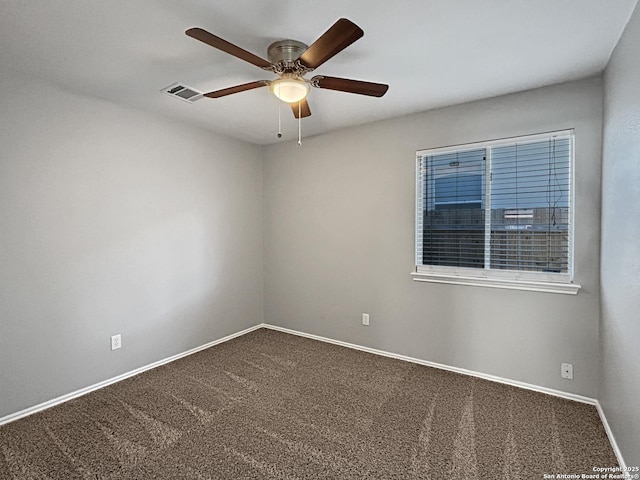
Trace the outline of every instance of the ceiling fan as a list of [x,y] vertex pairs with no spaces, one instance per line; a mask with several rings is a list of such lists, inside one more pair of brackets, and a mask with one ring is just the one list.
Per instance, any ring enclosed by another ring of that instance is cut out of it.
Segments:
[[341,18],[323,34],[310,46],[298,41],[289,39],[274,42],[268,48],[268,61],[200,28],[190,28],[184,33],[191,37],[279,76],[277,80],[259,80],[214,91],[203,94],[209,98],[217,98],[261,87],[268,86],[273,94],[281,100],[290,104],[294,115],[298,119],[310,116],[311,112],[306,98],[311,86],[318,88],[378,97],[382,97],[388,90],[389,85],[343,78],[317,75],[308,80],[303,77],[318,67],[363,36],[363,30],[348,19]]

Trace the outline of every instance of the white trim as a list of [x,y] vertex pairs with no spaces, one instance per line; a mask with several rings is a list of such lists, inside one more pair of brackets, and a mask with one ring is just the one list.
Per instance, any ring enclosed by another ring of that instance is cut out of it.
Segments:
[[[412,273],[415,281],[511,289],[576,295],[582,286],[573,283],[574,263],[575,177],[575,130],[572,128],[563,130],[456,145],[444,146],[416,151],[416,215],[415,236],[416,270]],[[568,248],[568,264],[566,273],[559,273],[503,270],[490,268],[491,233],[489,228],[491,221],[491,212],[487,206],[491,204],[492,154],[494,147],[528,144],[549,139],[568,139],[570,143],[570,174],[568,190],[570,216],[568,226],[569,243]],[[485,231],[484,268],[479,269],[473,268],[427,265],[422,262],[423,219],[424,209],[429,206],[424,205],[424,174],[420,168],[426,159],[439,155],[472,151],[485,150],[485,172],[482,199],[485,204],[484,233]]]
[[551,137],[558,138],[568,138],[574,136],[574,128],[569,129],[519,136],[503,138],[463,144],[444,146],[433,148],[423,149],[416,151],[417,155],[426,156],[452,152],[459,152],[484,148],[490,146],[501,146],[515,144],[515,143],[522,144],[531,143]]
[[268,329],[274,330],[328,343],[387,357],[448,371],[509,385],[583,403],[593,405],[597,405],[597,400],[593,398],[540,386],[474,371],[433,362],[393,353],[349,343],[316,335],[301,332],[268,324],[262,324],[261,326]]
[[607,420],[603,408],[597,399],[595,405],[608,438],[615,455],[617,459],[622,472],[626,472],[627,470],[626,464],[621,453],[609,424]]
[[172,356],[152,363],[117,376],[61,396],[53,399],[0,418],[0,426],[20,419],[63,403],[128,378],[195,353],[246,334],[263,327],[265,324],[260,324],[241,331]]
[[262,328],[269,329],[366,352],[430,367],[453,372],[551,395],[591,405],[595,405],[613,450],[624,472],[626,465],[600,403],[596,399],[548,388],[469,370],[428,361],[358,345],[268,324],[262,323],[257,325],[189,350],[150,364],[98,383],[0,418],[0,426],[50,408],[146,371],[190,355]]
[[572,282],[575,277],[575,217],[576,208],[580,208],[576,204],[575,192],[576,168],[575,160],[576,156],[575,149],[575,133],[570,136],[571,148],[570,171],[569,191],[570,215],[568,228],[569,233],[568,256],[568,273]]
[[524,280],[511,280],[506,278],[502,278],[474,276],[464,276],[440,274],[420,272],[411,272],[414,281],[437,283],[498,288],[564,294],[576,295],[582,286],[574,283],[561,283],[532,281]]

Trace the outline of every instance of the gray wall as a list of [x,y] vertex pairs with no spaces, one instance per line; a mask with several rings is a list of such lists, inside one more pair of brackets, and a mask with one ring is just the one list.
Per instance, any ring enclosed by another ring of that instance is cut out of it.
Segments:
[[[262,322],[262,155],[259,148],[91,98],[68,93],[2,69],[0,76],[0,417],[131,370]],[[123,349],[110,352],[110,334],[123,334]]]
[[602,369],[599,398],[615,437],[628,466],[640,466],[640,360],[638,356],[640,341],[640,63],[640,6],[636,8],[613,54],[605,74],[604,133],[603,143],[601,284],[602,300]]
[[[260,148],[76,94],[3,70],[0,78],[0,417],[260,323],[263,317],[268,323],[578,394],[599,397],[629,466],[640,463],[640,416],[636,407],[640,392],[640,363],[633,357],[640,339],[639,230],[640,198],[640,71],[636,59],[640,53],[640,13],[636,11],[612,58],[605,76],[602,247],[602,278],[599,282],[602,79],[594,78],[385,121],[306,139],[302,147],[289,143]],[[576,281],[584,287],[576,297],[570,296],[413,282],[414,153],[420,149],[567,128],[576,129]],[[574,362],[575,381],[559,378],[559,362]],[[123,350],[109,351],[109,335],[123,333]],[[361,312],[371,313],[371,327],[360,326]],[[601,334],[602,364],[599,386],[599,327]]]
[[[595,397],[598,387],[600,188],[602,109],[602,78],[594,78],[394,119],[305,139],[302,148],[291,142],[266,148],[264,172],[265,210],[265,321],[280,326],[560,390]],[[415,150],[575,127],[576,139],[576,208],[575,279],[583,288],[577,296],[414,282],[409,274],[414,269]],[[573,362],[575,379],[571,382],[560,378],[560,362]],[[361,326],[361,312],[371,314],[371,326]]]

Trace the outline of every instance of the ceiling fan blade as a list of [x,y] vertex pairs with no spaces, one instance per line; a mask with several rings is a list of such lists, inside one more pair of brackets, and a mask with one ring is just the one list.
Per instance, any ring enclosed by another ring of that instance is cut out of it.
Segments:
[[217,98],[253,89],[265,86],[267,86],[270,82],[266,80],[260,80],[239,85],[203,94],[205,97],[212,98]]
[[272,65],[268,61],[229,42],[202,29],[197,27],[188,29],[185,33],[189,36],[204,43],[227,53],[259,67],[262,68],[268,68]]
[[311,114],[310,108],[306,99],[306,98],[297,103],[291,104],[291,107],[295,118],[297,119],[301,117],[304,118],[310,116]]
[[377,97],[381,97],[388,91],[389,85],[370,82],[334,77],[322,76],[316,76],[311,79],[311,84],[316,87],[324,89],[328,89],[345,92]]
[[364,35],[363,30],[348,19],[341,18],[312,44],[299,58],[300,62],[308,68],[315,69],[332,57],[353,43]]

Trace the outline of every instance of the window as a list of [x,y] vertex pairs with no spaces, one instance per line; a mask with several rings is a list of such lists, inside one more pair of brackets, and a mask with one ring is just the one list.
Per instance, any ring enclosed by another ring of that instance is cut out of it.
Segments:
[[572,283],[572,197],[573,131],[564,131],[475,144],[417,151],[416,196],[416,280],[490,286],[577,294],[579,286]]

